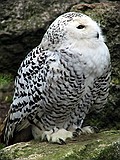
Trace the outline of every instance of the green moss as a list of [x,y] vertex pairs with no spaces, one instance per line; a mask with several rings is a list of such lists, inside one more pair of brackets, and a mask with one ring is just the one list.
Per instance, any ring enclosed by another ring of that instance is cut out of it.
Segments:
[[4,145],[0,143],[0,149],[1,149],[5,147]]
[[111,82],[113,83],[111,84],[120,85],[120,78],[118,77],[113,77]]
[[0,74],[0,102],[5,103],[11,103],[13,95],[13,94],[14,84],[13,86],[14,79],[12,75],[10,74]]
[[116,143],[115,143],[112,145],[107,147],[107,148],[100,152],[99,156],[96,158],[91,159],[94,160],[120,160],[120,143],[118,142]]
[[0,87],[3,86],[10,84],[12,81],[13,83],[13,76],[10,74],[0,74]]

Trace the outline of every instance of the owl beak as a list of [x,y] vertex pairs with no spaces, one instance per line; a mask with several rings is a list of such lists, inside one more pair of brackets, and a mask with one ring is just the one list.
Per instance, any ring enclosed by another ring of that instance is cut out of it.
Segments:
[[99,33],[97,32],[96,38],[99,39]]

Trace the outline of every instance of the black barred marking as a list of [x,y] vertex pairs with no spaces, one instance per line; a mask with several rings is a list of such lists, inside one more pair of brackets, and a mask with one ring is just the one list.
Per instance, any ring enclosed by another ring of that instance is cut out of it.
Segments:
[[29,104],[30,106],[34,105],[34,101],[30,100]]
[[41,125],[36,124],[36,122],[34,122],[34,119],[28,118],[28,120],[30,123],[31,124],[35,125],[35,126],[41,130],[42,130],[40,126]]

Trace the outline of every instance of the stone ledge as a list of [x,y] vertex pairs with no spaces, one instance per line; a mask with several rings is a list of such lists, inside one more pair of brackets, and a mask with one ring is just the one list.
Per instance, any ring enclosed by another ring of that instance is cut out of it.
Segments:
[[33,141],[27,142],[23,142],[12,145],[2,149],[0,152],[0,160],[49,160],[98,160],[108,160],[112,159],[116,160],[120,159],[120,139],[119,134],[120,136],[120,130],[110,130],[112,131],[107,131],[96,134],[87,135],[83,135],[79,136],[75,141],[70,140],[69,139],[66,145],[50,144],[46,142],[39,142]]

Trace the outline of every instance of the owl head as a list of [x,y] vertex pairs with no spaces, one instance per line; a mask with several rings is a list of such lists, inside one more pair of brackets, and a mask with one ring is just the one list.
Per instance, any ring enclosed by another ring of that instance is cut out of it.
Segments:
[[81,41],[104,41],[103,37],[101,33],[101,30],[98,24],[88,16],[80,13],[74,12],[68,12],[58,17],[50,26],[44,36],[42,40],[41,45],[44,46],[45,49],[57,49],[55,48],[61,45],[61,44],[67,42],[65,41],[70,41],[71,43],[77,41],[78,43]]

